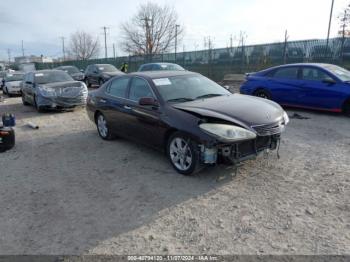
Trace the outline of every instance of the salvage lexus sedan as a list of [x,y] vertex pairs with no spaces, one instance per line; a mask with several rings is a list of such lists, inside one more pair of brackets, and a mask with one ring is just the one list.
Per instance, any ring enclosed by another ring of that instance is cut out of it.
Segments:
[[256,73],[248,74],[246,82],[241,86],[240,93],[245,94],[252,95],[272,100],[282,105],[287,106],[343,113],[350,116],[350,71],[335,65],[329,64],[302,63],[300,64],[293,64],[280,66],[267,69]]
[[235,164],[241,161],[253,158],[261,152],[276,149],[279,144],[281,134],[289,121],[288,116],[280,106],[274,102],[264,99],[236,94],[232,94],[214,82],[199,74],[186,71],[159,71],[157,72],[139,72],[113,78],[98,89],[89,93],[86,107],[89,117],[97,126],[97,131],[102,139],[108,140],[118,136],[128,138],[164,150],[172,165],[180,174],[189,175],[201,169],[206,164],[215,164],[221,162],[226,162]]
[[22,101],[25,106],[31,104],[35,106],[38,111],[42,111],[44,109],[62,109],[85,105],[88,92],[86,85],[82,82],[73,80],[71,76],[60,70],[40,70],[25,74],[22,90]]

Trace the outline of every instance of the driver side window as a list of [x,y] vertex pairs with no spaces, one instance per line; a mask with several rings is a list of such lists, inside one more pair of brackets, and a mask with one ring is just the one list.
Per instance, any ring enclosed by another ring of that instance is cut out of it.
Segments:
[[324,79],[331,78],[329,75],[322,71],[318,69],[314,68],[303,68],[302,72],[302,76],[303,80],[316,81],[323,81]]
[[146,80],[136,77],[134,78],[133,78],[130,86],[129,97],[129,99],[137,102],[143,97],[150,97],[155,98],[151,89],[151,88]]

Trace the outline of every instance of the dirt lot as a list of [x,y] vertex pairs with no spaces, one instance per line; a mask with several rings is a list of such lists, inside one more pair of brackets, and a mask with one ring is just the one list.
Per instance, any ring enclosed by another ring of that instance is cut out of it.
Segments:
[[[208,169],[193,177],[186,177],[176,174],[163,154],[125,140],[103,141],[98,137],[95,127],[88,119],[84,109],[61,113],[36,113],[33,108],[22,106],[20,98],[11,98],[0,104],[0,113],[7,111],[15,113],[17,117],[17,143],[14,149],[0,155],[0,254],[203,254],[350,254],[350,119],[339,115],[301,111],[288,110],[289,116],[295,112],[311,119],[293,119],[284,134],[280,152],[281,160],[273,153],[267,159],[261,156],[258,160],[246,162],[238,171],[236,177],[233,169],[222,166]],[[34,130],[25,126],[28,120],[39,124],[40,130]]]

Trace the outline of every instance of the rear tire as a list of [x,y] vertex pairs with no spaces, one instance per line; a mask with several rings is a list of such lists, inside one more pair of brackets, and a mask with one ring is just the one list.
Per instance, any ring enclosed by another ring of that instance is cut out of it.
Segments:
[[85,80],[85,82],[88,88],[92,87],[91,86],[91,83],[89,81],[87,77]]
[[260,89],[256,90],[253,94],[254,96],[267,99],[271,100],[271,94],[267,91],[263,89]]
[[176,132],[170,136],[167,143],[167,148],[166,152],[169,160],[174,169],[179,173],[186,176],[193,175],[197,172],[201,170],[200,155],[198,148],[198,144],[192,140],[185,134],[181,132]]
[[105,140],[113,140],[115,137],[112,132],[108,123],[105,117],[102,113],[98,113],[95,120],[97,128],[98,133],[101,138]]

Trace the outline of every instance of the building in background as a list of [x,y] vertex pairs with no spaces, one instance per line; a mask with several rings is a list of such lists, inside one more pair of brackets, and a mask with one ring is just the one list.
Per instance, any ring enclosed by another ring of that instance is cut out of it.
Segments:
[[36,56],[33,55],[29,56],[23,56],[15,57],[14,60],[16,64],[31,63],[52,63],[53,61],[54,60],[50,57],[47,57],[42,55],[40,56]]

